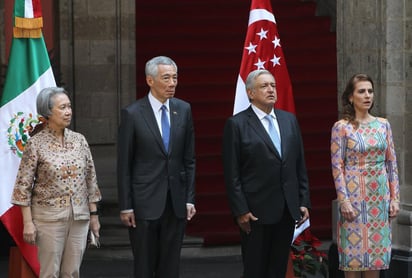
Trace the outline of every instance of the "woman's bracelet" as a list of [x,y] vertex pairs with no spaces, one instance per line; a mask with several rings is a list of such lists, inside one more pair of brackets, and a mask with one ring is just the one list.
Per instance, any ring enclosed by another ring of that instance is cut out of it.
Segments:
[[339,204],[341,205],[345,203],[350,203],[350,199],[346,198],[345,199],[339,200]]
[[97,210],[95,211],[90,211],[90,215],[99,215],[98,211]]

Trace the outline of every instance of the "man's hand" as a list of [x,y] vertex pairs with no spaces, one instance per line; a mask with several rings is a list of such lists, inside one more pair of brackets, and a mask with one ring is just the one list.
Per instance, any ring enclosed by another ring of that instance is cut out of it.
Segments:
[[250,212],[245,214],[244,214],[237,217],[237,222],[241,229],[247,234],[248,234],[251,232],[250,221],[257,221],[258,219]]
[[296,227],[298,227],[302,225],[308,218],[309,220],[309,212],[307,208],[305,207],[300,207],[301,215],[302,216],[300,220],[296,223]]
[[186,204],[187,210],[187,220],[189,221],[193,218],[196,213],[196,210],[194,205],[192,204]]
[[121,212],[120,214],[120,218],[123,224],[128,227],[132,227],[134,228],[136,227],[135,218],[134,212]]

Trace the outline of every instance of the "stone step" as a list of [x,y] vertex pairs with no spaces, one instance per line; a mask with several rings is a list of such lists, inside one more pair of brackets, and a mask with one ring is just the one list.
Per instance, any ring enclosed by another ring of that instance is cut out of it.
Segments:
[[[102,259],[123,260],[121,259],[132,260],[133,258],[132,253],[130,245],[129,239],[126,228],[123,229],[126,233],[123,238],[116,237],[112,236],[107,237],[102,233],[100,238],[101,246],[100,248],[88,248],[85,254],[85,259],[97,260]],[[208,249],[209,252],[206,252],[202,247],[203,243],[203,239],[197,237],[185,236],[183,241],[182,252],[182,256],[188,256],[189,253],[194,254],[198,256],[205,256],[206,254],[213,255],[218,255],[218,253],[224,254],[231,253],[238,254],[237,247],[229,247],[214,248]]]

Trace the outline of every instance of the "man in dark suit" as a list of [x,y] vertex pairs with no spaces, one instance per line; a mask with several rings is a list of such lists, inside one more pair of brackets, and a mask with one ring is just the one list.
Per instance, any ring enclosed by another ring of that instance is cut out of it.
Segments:
[[145,69],[146,81],[150,89],[148,95],[121,110],[121,122],[118,135],[118,190],[121,221],[129,228],[129,235],[133,252],[135,277],[144,278],[179,278],[179,272],[180,252],[187,220],[191,219],[195,214],[194,200],[195,190],[194,186],[195,172],[194,133],[190,104],[174,97],[177,81],[177,67],[174,61],[167,57],[159,56],[147,61]]
[[265,70],[255,70],[248,75],[246,82],[246,89],[251,106],[247,109],[229,118],[225,125],[223,143],[223,158],[226,188],[232,212],[240,228],[244,271],[244,278],[260,278],[285,277],[288,260],[295,224],[300,225],[309,217],[310,200],[302,141],[299,127],[295,116],[291,113],[273,108],[277,99],[275,79],[271,73]]

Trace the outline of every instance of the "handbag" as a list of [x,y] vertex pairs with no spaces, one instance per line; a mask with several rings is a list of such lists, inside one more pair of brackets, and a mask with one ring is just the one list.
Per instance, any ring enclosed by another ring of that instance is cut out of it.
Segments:
[[90,230],[89,229],[88,236],[88,248],[99,248],[100,246],[99,238],[95,236],[95,234]]

